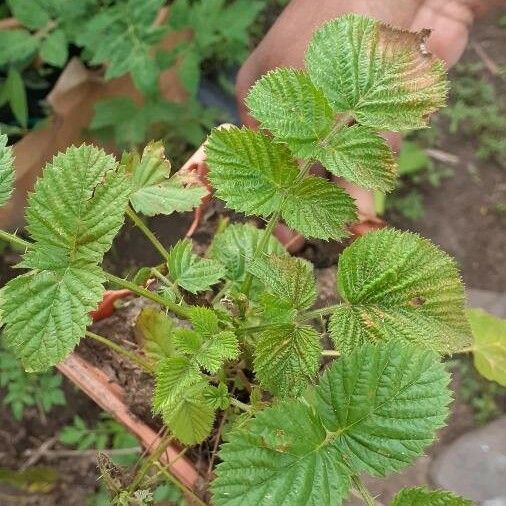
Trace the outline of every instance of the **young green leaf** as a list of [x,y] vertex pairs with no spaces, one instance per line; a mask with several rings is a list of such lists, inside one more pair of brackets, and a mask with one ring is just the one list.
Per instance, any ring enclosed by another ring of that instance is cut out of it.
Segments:
[[202,376],[198,368],[194,362],[185,357],[171,357],[159,362],[155,375],[156,382],[153,399],[153,408],[155,413],[161,413],[174,403],[180,397],[192,386],[197,384],[202,381]]
[[49,270],[33,271],[11,280],[1,289],[1,302],[2,318],[5,325],[3,339],[7,347],[12,350],[21,361],[27,371],[43,371],[62,360],[71,352],[85,332],[86,327],[91,321],[89,314],[102,298],[104,277],[102,272],[95,264],[77,264]]
[[225,361],[237,358],[239,354],[239,347],[237,339],[234,333],[230,331],[222,331],[205,339],[204,340],[200,349],[194,356],[194,360],[204,369],[211,373],[216,373],[222,366]]
[[207,401],[203,394],[207,389],[207,384],[203,381],[189,387],[182,392],[180,396],[176,399],[162,411],[162,416],[164,421],[176,437],[183,443],[187,445],[198,444],[208,437],[211,431],[214,419],[214,409]]
[[163,214],[168,215],[174,212],[182,212],[189,211],[200,204],[201,200],[207,193],[206,188],[196,180],[178,173],[170,177],[170,164],[164,155],[164,148],[162,142],[152,142],[145,147],[141,158],[133,154],[124,162],[128,171],[132,171],[132,194],[129,200],[136,211],[148,216]]
[[378,135],[373,129],[359,125],[349,127],[345,126],[329,135],[324,143],[317,145],[312,156],[318,160],[334,175],[340,176],[361,186],[382,191],[389,191],[394,187],[396,175],[396,163],[392,152],[385,140]]
[[[225,266],[227,279],[236,282],[242,281],[247,271],[252,258],[264,234],[264,230],[259,229],[250,224],[235,224],[227,226],[224,231],[219,233],[214,237],[210,251],[212,257]],[[286,251],[279,241],[271,235],[265,249],[265,254],[287,255]]]
[[413,342],[440,353],[447,354],[458,351],[469,345],[471,334],[464,311],[464,288],[453,260],[429,241],[415,234],[390,229],[372,232],[357,240],[343,252],[339,260],[338,279],[338,289],[345,301],[332,315],[329,327],[330,334],[340,352],[347,353],[367,341],[398,339]]
[[320,336],[311,326],[298,326],[292,323],[276,325],[260,333],[257,338],[254,351],[254,371],[263,388],[280,397],[295,396],[302,394],[307,385],[313,381],[318,371],[321,354]]
[[0,134],[0,207],[4,206],[11,196],[13,190],[15,173],[14,172],[14,161],[11,147],[7,145],[8,137],[4,134]]
[[217,466],[217,477],[212,485],[214,504],[224,506],[246,503],[261,504],[333,506],[341,504],[346,497],[350,484],[350,475],[366,471],[374,475],[381,475],[406,467],[433,440],[435,430],[441,426],[448,412],[447,406],[451,397],[447,386],[449,377],[443,366],[432,352],[407,343],[389,342],[376,345],[367,344],[333,363],[323,375],[319,386],[315,388],[316,401],[315,412],[304,402],[295,400],[282,402],[261,412],[244,428],[236,430],[220,451],[221,464]]
[[323,375],[316,390],[317,409],[334,445],[354,472],[365,472],[380,476],[404,468],[432,442],[436,430],[444,425],[451,397],[448,387],[449,375],[435,354],[416,345],[392,341],[381,345],[365,344],[348,356],[336,361]]
[[51,65],[58,67],[63,67],[68,58],[68,54],[67,41],[65,33],[63,30],[57,29],[50,33],[43,41],[40,47],[40,56],[42,60]]
[[39,41],[26,30],[22,29],[16,29],[14,30],[0,30],[0,66],[2,66],[19,63],[24,61],[31,57],[37,50]]
[[147,356],[158,362],[158,361],[175,355],[175,350],[173,338],[174,325],[172,320],[164,313],[152,307],[147,307],[142,310],[137,318],[135,325],[135,333]]
[[214,260],[202,258],[192,253],[192,243],[187,239],[179,241],[170,251],[168,261],[169,272],[171,280],[175,282],[179,286],[190,292],[195,293],[206,290],[211,286],[217,283],[224,275],[224,269],[222,265]]
[[23,25],[30,29],[34,30],[44,28],[46,27],[50,20],[47,7],[44,3],[37,0],[8,0],[7,3],[14,17]]
[[270,138],[261,133],[246,129],[232,128],[228,130],[215,128],[209,137],[206,147],[207,161],[210,169],[209,177],[218,197],[226,202],[228,207],[245,213],[267,217],[280,208],[285,197],[292,186],[299,172],[296,164],[286,146],[274,143]]
[[449,491],[441,490],[431,490],[421,487],[417,487],[413,488],[407,488],[402,490],[395,496],[389,506],[473,506],[473,502],[457,495]]
[[256,82],[249,92],[246,102],[253,117],[260,121],[262,127],[268,129],[279,139],[286,142],[296,157],[305,158],[315,157],[315,150],[330,133],[334,124],[334,114],[323,92],[312,83],[305,71],[285,68],[280,68],[269,72]]
[[305,236],[326,240],[330,239],[339,240],[348,235],[347,225],[357,219],[356,208],[353,200],[343,189],[320,177],[308,176],[291,188],[282,211],[282,216],[288,226]]
[[472,346],[475,367],[482,376],[491,381],[495,381],[501,385],[506,387],[506,320],[498,318],[480,309],[469,309],[467,313],[474,338],[474,342]]
[[354,14],[349,14],[327,23],[315,32],[306,52],[306,64],[311,80],[324,91],[335,112],[351,114],[359,123],[373,128],[398,131],[425,126],[429,115],[444,105],[447,91],[443,62],[429,54],[424,44],[429,32],[412,33],[387,26],[373,19]]
[[4,85],[5,92],[8,97],[9,105],[16,120],[23,129],[27,129],[28,119],[28,109],[26,88],[22,77],[18,70],[14,68],[10,68],[6,79]]
[[305,404],[293,400],[281,403],[262,411],[242,430],[238,429],[232,433],[228,442],[222,445],[219,455],[222,462],[217,466],[217,476],[211,485],[213,496],[213,503],[217,506],[237,506],[243,504],[287,506],[338,506],[347,495],[350,485],[350,481],[347,471],[342,464],[337,450],[327,444],[327,433],[318,416]]
[[200,306],[196,306],[189,309],[190,320],[195,331],[201,335],[207,337],[211,336],[219,332],[218,317],[214,311],[208,308]]
[[28,273],[10,281],[1,291],[1,309],[5,326],[4,337],[6,345],[13,350],[28,370],[43,370],[63,359],[77,344],[90,320],[89,312],[94,309],[102,297],[104,276],[97,264],[109,248],[115,235],[123,222],[123,215],[131,189],[124,175],[117,173],[114,159],[97,148],[83,145],[79,148],[70,148],[63,154],[59,154],[45,168],[42,178],[37,181],[34,192],[30,194],[26,213],[27,229],[35,242],[25,254],[19,266],[31,269]]
[[312,306],[316,300],[316,284],[312,264],[305,260],[298,258],[272,255],[267,258],[257,258],[251,262],[248,271],[263,282],[269,292],[277,296],[284,301],[288,302],[293,308],[299,310],[306,309]]

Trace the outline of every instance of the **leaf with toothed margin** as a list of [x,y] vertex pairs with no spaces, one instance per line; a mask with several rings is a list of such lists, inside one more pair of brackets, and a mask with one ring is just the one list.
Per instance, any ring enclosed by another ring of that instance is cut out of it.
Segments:
[[8,200],[12,194],[14,182],[14,163],[11,146],[7,146],[7,136],[3,134],[0,134],[0,207],[2,207]]

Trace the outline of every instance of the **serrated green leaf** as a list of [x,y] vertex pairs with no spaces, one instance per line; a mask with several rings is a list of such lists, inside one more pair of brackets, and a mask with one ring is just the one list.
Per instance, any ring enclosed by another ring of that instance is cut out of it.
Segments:
[[42,60],[51,65],[58,67],[62,67],[66,62],[68,58],[68,54],[67,41],[65,33],[63,30],[57,29],[50,33],[42,42],[40,48],[40,56]]
[[211,373],[216,373],[222,366],[225,361],[237,358],[239,354],[239,347],[237,339],[234,333],[230,331],[223,331],[215,335],[208,337],[204,342],[202,347],[198,354],[195,355],[195,359],[203,369],[205,369]]
[[302,310],[311,307],[316,300],[317,295],[316,290],[316,284],[312,264],[305,260],[300,258],[279,256],[272,254],[268,257],[264,258],[257,258],[252,261],[249,267],[249,272],[262,281],[268,291],[277,296],[284,301],[288,302],[294,309]]
[[474,342],[472,346],[475,367],[482,376],[491,381],[495,381],[501,385],[506,387],[506,320],[498,318],[480,309],[471,309],[466,312],[469,320],[474,338]]
[[373,129],[359,125],[348,127],[344,126],[336,132],[330,134],[326,142],[316,146],[313,156],[323,164],[332,174],[342,177],[363,187],[376,189],[382,191],[389,191],[394,187],[396,176],[396,163],[392,152],[385,140],[378,135]]
[[[227,227],[224,231],[217,234],[214,238],[211,247],[211,256],[225,266],[227,279],[237,282],[242,281],[247,271],[250,262],[265,232],[261,229],[259,229],[250,224],[234,224]],[[287,255],[286,251],[279,241],[271,235],[265,249],[265,254]]]
[[13,190],[15,173],[14,172],[14,161],[11,147],[7,145],[8,140],[7,135],[0,134],[0,207],[4,206],[11,196]]
[[402,490],[395,496],[389,506],[474,506],[472,501],[456,495],[450,491],[440,490],[431,490],[421,487],[417,487],[413,488],[407,488]]
[[218,197],[226,202],[228,207],[249,214],[267,217],[280,208],[286,194],[293,184],[299,172],[296,164],[286,146],[274,143],[270,138],[263,134],[245,128],[239,129],[234,127],[230,129],[215,129],[211,134],[206,145],[207,162],[210,168],[209,177]]
[[220,383],[217,387],[210,385],[208,387],[204,392],[203,396],[206,401],[212,408],[226,410],[230,405],[230,398],[229,393],[227,387],[224,383]]
[[22,29],[18,29],[14,30],[0,30],[0,66],[14,64],[26,60],[32,56],[37,50],[39,41],[26,30]]
[[212,484],[214,504],[218,506],[246,504],[296,506],[314,505],[323,506],[339,505],[346,497],[350,484],[350,475],[366,471],[377,476],[404,468],[433,440],[435,430],[443,424],[451,397],[447,385],[450,378],[435,354],[411,344],[392,343],[366,344],[349,356],[342,357],[328,368],[315,390],[316,402],[314,411],[303,401],[286,401],[262,411],[246,426],[233,432],[220,451],[221,464],[217,466],[217,477]]
[[3,340],[7,347],[12,350],[22,362],[27,371],[42,371],[64,359],[74,348],[84,335],[87,325],[92,321],[88,313],[96,308],[102,297],[104,277],[102,272],[95,264],[83,264],[28,273],[9,281],[1,291],[1,301],[2,319],[6,327],[3,334]]
[[260,412],[243,430],[236,430],[230,436],[230,442],[223,444],[219,454],[222,461],[217,467],[217,476],[211,485],[213,496],[213,503],[217,506],[238,506],[246,504],[265,506],[270,504],[278,506],[339,506],[350,488],[350,481],[346,471],[340,462],[337,451],[326,445],[327,434],[318,416],[313,413],[310,407],[295,401],[287,401],[283,403]]
[[292,324],[284,324],[274,326],[260,333],[257,338],[254,351],[254,371],[263,388],[280,397],[300,395],[308,385],[314,380],[319,368],[321,353],[320,336],[311,326],[300,326]]
[[471,333],[464,311],[464,289],[454,260],[429,241],[409,232],[386,229],[369,233],[352,244],[340,256],[338,274],[338,289],[345,301],[332,315],[329,327],[330,335],[341,352],[348,353],[366,341],[377,341],[396,339],[414,342],[439,353],[446,354],[459,351],[470,344]]
[[61,266],[61,262],[101,262],[103,255],[110,247],[114,237],[123,223],[130,186],[125,176],[117,172],[117,164],[112,156],[93,146],[83,145],[79,147],[69,147],[65,153],[60,153],[44,168],[43,177],[38,180],[32,193],[29,197],[26,212],[27,229],[35,242],[34,247],[27,252],[21,265],[28,268],[41,269]]
[[173,338],[174,324],[170,317],[161,311],[152,307],[147,307],[142,309],[135,323],[135,331],[137,339],[139,340],[147,356],[158,362],[158,361],[175,355],[175,350]]
[[186,354],[191,356],[199,352],[202,346],[203,341],[203,337],[197,332],[191,329],[185,328],[178,328],[174,333],[173,337],[175,346],[180,353]]
[[350,114],[360,123],[373,128],[398,131],[425,126],[429,115],[445,104],[447,88],[443,63],[428,53],[425,48],[426,32],[412,33],[387,26],[373,19],[354,14],[349,14],[327,23],[315,32],[306,52],[306,64],[311,80],[322,89],[336,112]]
[[404,468],[432,442],[436,430],[444,425],[451,397],[448,387],[449,376],[435,354],[416,345],[392,341],[381,345],[365,344],[348,356],[336,361],[323,375],[316,390],[317,409],[327,430],[332,433],[333,444],[338,448],[343,458],[355,472],[365,471],[373,475],[382,475]]
[[186,290],[193,293],[206,290],[211,286],[217,283],[224,275],[224,269],[222,265],[211,259],[202,258],[192,253],[192,246],[191,241],[185,239],[180,241],[169,251],[168,265],[171,280]]
[[47,8],[41,4],[38,0],[8,0],[8,5],[14,17],[22,24],[28,28],[33,29],[40,29],[46,27],[50,20]]
[[140,159],[134,155],[124,162],[128,169],[132,174],[132,194],[129,200],[135,210],[147,216],[153,216],[159,214],[169,215],[175,212],[184,212],[189,211],[198,206],[207,192],[206,188],[196,180],[178,173],[170,177],[170,163],[164,156],[164,145],[160,142],[151,142],[146,146]]
[[102,270],[97,266],[110,246],[115,235],[123,222],[123,215],[131,189],[124,175],[117,173],[114,159],[97,148],[83,145],[79,148],[70,148],[63,154],[58,155],[45,167],[42,178],[37,181],[34,192],[29,195],[26,214],[27,228],[34,242],[18,266],[34,270],[9,282],[1,291],[1,309],[3,318],[5,343],[21,358],[26,368],[32,370],[43,370],[63,359],[74,347],[83,335],[90,320],[89,314],[102,298],[104,277]]
[[346,225],[356,220],[356,208],[353,200],[344,190],[324,179],[312,176],[308,176],[291,189],[282,211],[282,216],[288,226],[305,236],[327,240],[331,239],[338,240],[348,236]]
[[329,135],[334,124],[334,114],[323,92],[312,83],[305,71],[285,68],[279,68],[268,73],[255,83],[247,96],[246,103],[253,117],[261,122],[262,127],[267,128],[279,139],[286,142],[296,156],[302,158],[313,157],[317,146]]
[[155,375],[156,381],[153,399],[153,408],[155,413],[161,413],[165,411],[192,386],[202,382],[202,376],[196,364],[188,358],[184,357],[170,357],[159,362]]
[[201,442],[210,435],[214,419],[214,408],[208,404],[203,394],[206,390],[207,384],[202,382],[191,386],[181,393],[181,395],[162,411],[162,416],[164,421],[176,437],[183,443],[187,445],[197,444]]
[[205,307],[195,306],[189,309],[189,317],[193,327],[196,332],[203,336],[211,336],[219,331],[218,317],[213,310]]

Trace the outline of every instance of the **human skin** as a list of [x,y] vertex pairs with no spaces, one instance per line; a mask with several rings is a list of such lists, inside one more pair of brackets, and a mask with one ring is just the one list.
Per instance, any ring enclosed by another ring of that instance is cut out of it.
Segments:
[[[427,42],[427,49],[443,60],[448,68],[458,61],[467,45],[470,29],[476,16],[499,4],[505,4],[506,0],[291,0],[264,38],[241,67],[237,80],[236,91],[241,121],[247,126],[255,128],[258,124],[249,115],[244,100],[251,86],[264,74],[270,70],[279,67],[301,68],[304,64],[304,53],[313,32],[324,23],[341,15],[352,12],[369,16],[397,27],[417,31],[426,28],[433,30]],[[347,190],[356,201],[361,220],[367,220],[375,215],[372,193],[353,184],[334,177],[335,181]],[[384,135],[394,150],[398,151],[401,140],[400,134],[387,131]],[[285,242],[291,238],[291,234],[282,227],[278,232],[278,237]]]

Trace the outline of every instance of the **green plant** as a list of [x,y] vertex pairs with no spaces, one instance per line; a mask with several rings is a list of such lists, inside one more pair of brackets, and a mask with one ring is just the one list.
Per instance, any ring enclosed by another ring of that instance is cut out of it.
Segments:
[[62,406],[66,403],[64,394],[61,388],[62,376],[51,371],[36,374],[25,372],[19,361],[10,351],[0,348],[0,385],[5,391],[5,395],[3,398],[3,404],[9,405],[13,417],[18,421],[22,419],[26,408],[35,406],[43,416],[51,411],[54,406]]
[[[89,128],[97,134],[113,138],[121,147],[132,148],[153,137],[163,138],[165,142],[184,150],[188,144],[195,146],[201,143],[206,131],[213,126],[220,114],[216,109],[204,108],[196,99],[202,68],[211,61],[216,68],[241,62],[247,51],[250,27],[266,2],[242,0],[176,0],[168,5],[169,15],[164,15],[166,0],[151,0],[142,2],[127,0],[67,2],[60,0],[9,0],[8,5],[21,26],[15,29],[0,31],[0,69],[6,69],[6,79],[0,86],[0,105],[8,102],[18,122],[26,129],[28,120],[25,88],[22,75],[37,55],[46,66],[61,67],[68,61],[69,45],[77,46],[81,51],[80,58],[89,65],[104,65],[106,80],[129,74],[143,96],[143,105],[139,104],[127,97],[117,97],[99,102]],[[170,103],[159,94],[160,73],[176,64],[181,81],[189,95],[184,104]],[[164,49],[159,43],[170,34],[183,31],[190,33],[171,49]]]
[[[245,128],[215,129],[208,138],[206,149],[210,183],[229,209],[268,221],[263,231],[250,224],[232,224],[218,232],[205,256],[193,254],[191,241],[183,240],[167,251],[130,206],[150,215],[159,196],[163,201],[163,214],[177,210],[174,194],[190,210],[205,192],[194,180],[177,186],[159,176],[170,172],[162,151],[149,146],[142,156],[130,155],[120,164],[93,146],[71,148],[48,164],[29,199],[26,215],[31,242],[1,231],[0,236],[27,248],[20,266],[28,270],[1,289],[3,339],[29,369],[42,370],[65,358],[84,335],[110,347],[156,377],[153,407],[168,427],[156,452],[142,464],[132,481],[116,494],[123,501],[132,498],[173,437],[186,445],[198,444],[209,436],[217,416],[234,418],[218,454],[221,460],[211,487],[214,504],[341,504],[353,487],[368,505],[375,503],[359,477],[363,473],[380,476],[403,469],[434,440],[436,430],[444,425],[451,397],[442,357],[471,349],[471,332],[464,309],[464,289],[453,259],[417,234],[387,229],[370,233],[345,248],[338,261],[337,284],[343,303],[313,310],[318,292],[311,263],[290,256],[271,233],[281,218],[303,236],[335,240],[348,236],[347,225],[357,217],[354,203],[348,194],[325,179],[308,174],[311,166],[318,159],[334,174],[373,189],[391,190],[395,183],[395,160],[378,130],[406,130],[425,126],[430,114],[444,104],[447,88],[443,64],[425,52],[425,35],[399,31],[362,16],[348,15],[326,24],[315,33],[306,53],[306,70],[279,69],[266,74],[251,90],[246,103],[263,129],[257,132]],[[100,301],[105,281],[129,289],[163,308],[144,310],[137,325],[145,352],[133,352],[87,330],[90,312]],[[156,292],[101,270],[100,264],[126,214],[142,230],[163,257],[163,265],[150,269],[160,283]],[[414,503],[423,494],[449,502],[448,493],[420,491],[403,492]],[[335,348],[322,349],[322,327]],[[7,161],[0,171],[8,179],[13,167]],[[335,358],[321,373],[322,357]],[[469,504],[465,499],[450,497],[454,504]],[[2,194],[7,197],[10,186],[4,185]],[[208,294],[195,300],[191,293]]]

